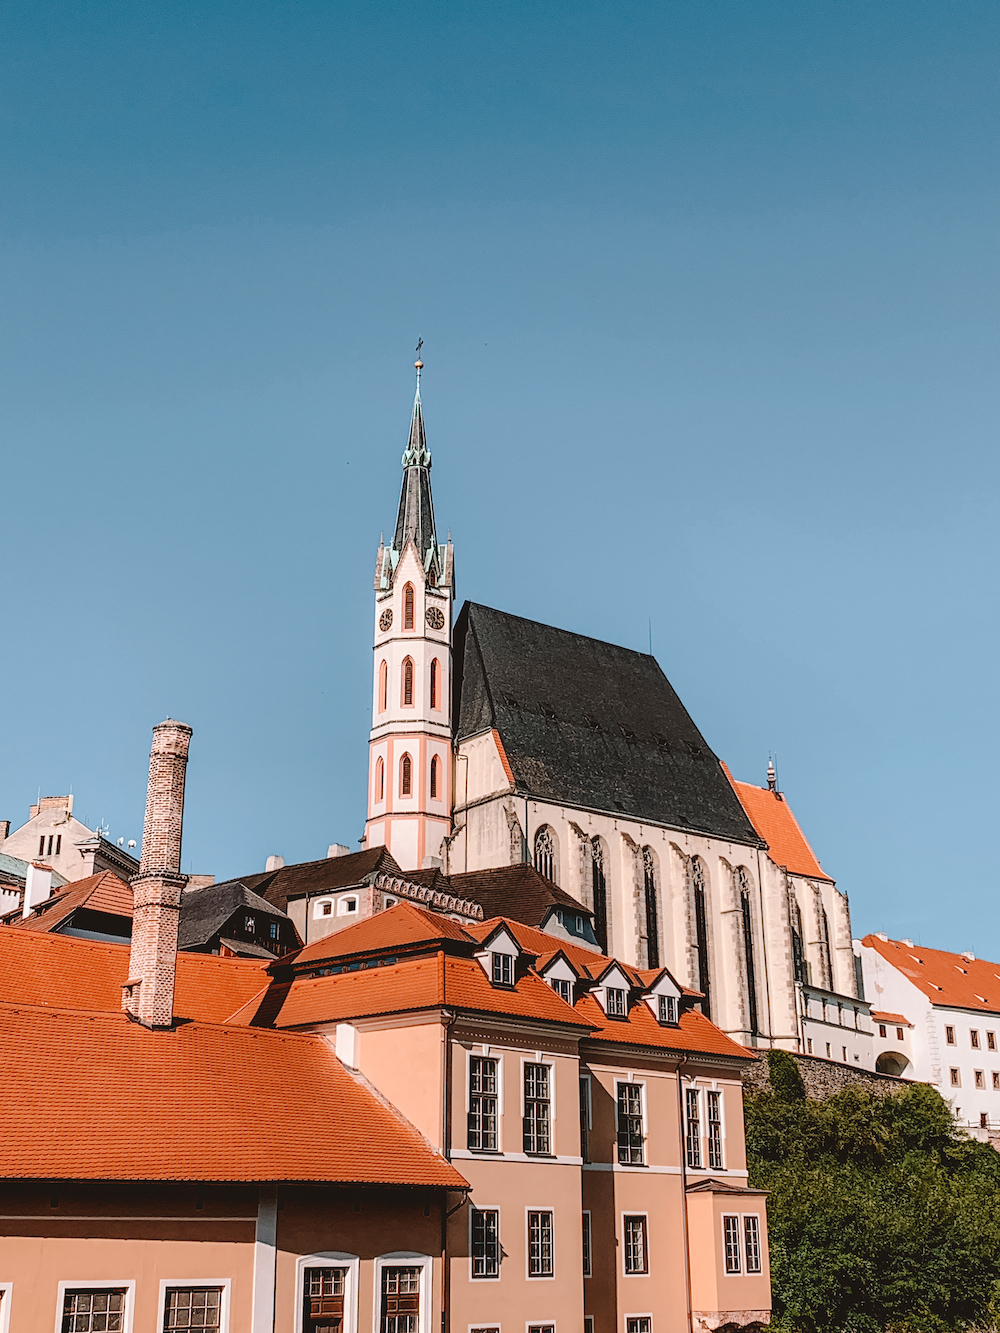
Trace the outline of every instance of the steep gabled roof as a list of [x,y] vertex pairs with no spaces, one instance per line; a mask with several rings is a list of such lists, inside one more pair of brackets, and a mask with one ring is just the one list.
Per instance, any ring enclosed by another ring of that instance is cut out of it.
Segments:
[[113,873],[107,871],[71,883],[39,903],[28,917],[12,919],[9,926],[14,929],[48,932],[56,930],[59,925],[81,908],[107,915],[130,919],[133,912],[133,895],[130,886]]
[[[0,1002],[57,1008],[120,1012],[122,986],[129,976],[130,945],[103,943],[69,937],[60,934],[0,929]],[[269,978],[261,962],[181,952],[176,963],[175,1012],[179,1018],[222,1022],[266,988]]]
[[464,952],[471,952],[471,939],[460,925],[442,914],[426,911],[405,900],[386,910],[325,937],[303,948],[292,961],[296,970],[333,958],[347,958],[379,953],[420,950],[425,953],[446,942],[459,945]]
[[[184,951],[207,943],[222,930],[234,913],[243,908],[252,910],[272,919],[284,918],[285,914],[238,881],[228,881],[188,892],[183,895],[178,936],[178,947]],[[274,957],[266,950],[261,950],[261,957]]]
[[512,865],[455,874],[447,876],[436,868],[407,872],[405,878],[479,904],[483,909],[485,918],[503,916],[531,926],[539,926],[553,907],[564,907],[590,919],[593,915],[592,911],[538,872],[532,864],[521,863]]
[[0,1116],[5,1130],[0,1179],[273,1181],[420,1185],[463,1189],[467,1183],[404,1118],[343,1067],[324,1038],[192,1022],[168,1032],[151,1032],[120,1014],[68,1012],[0,1004],[0,1045],[4,1052],[4,1078],[0,1087]]
[[755,846],[760,841],[715,756],[652,656],[467,602],[455,628],[455,715],[458,741],[495,727],[513,773],[516,792],[560,805],[602,811]]
[[724,763],[723,768],[756,831],[766,843],[771,860],[792,874],[833,882],[822,868],[782,793],[736,781]]
[[909,980],[936,1005],[954,1007],[991,1014],[1000,1014],[1000,964],[960,954],[925,948],[907,941],[883,940],[877,935],[866,935],[861,943],[871,948]]
[[403,873],[386,848],[380,846],[347,855],[285,866],[273,871],[253,873],[237,877],[224,883],[240,883],[283,911],[287,911],[287,903],[290,898],[307,894],[320,894],[358,886],[380,872],[399,876]]

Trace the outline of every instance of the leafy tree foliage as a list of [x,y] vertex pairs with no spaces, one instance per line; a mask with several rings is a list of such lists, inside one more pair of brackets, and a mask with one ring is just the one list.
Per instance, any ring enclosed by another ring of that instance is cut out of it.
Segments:
[[956,1129],[948,1106],[934,1089],[917,1083],[885,1098],[851,1086],[824,1100],[807,1100],[796,1063],[785,1051],[769,1051],[772,1091],[746,1097],[750,1183],[769,1191],[768,1212],[775,1327],[793,1333],[939,1333],[995,1327],[1000,1309],[1000,1154]]

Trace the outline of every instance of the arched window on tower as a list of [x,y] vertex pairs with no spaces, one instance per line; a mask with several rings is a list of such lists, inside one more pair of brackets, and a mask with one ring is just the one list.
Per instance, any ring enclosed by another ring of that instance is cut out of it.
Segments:
[[413,585],[408,583],[404,589],[404,629],[414,629],[414,590]]
[[380,665],[379,672],[378,704],[380,712],[384,712],[387,707],[387,662],[383,659]]
[[374,788],[374,798],[375,802],[382,802],[384,799],[384,762],[382,757],[379,757],[376,762]]
[[603,953],[608,953],[607,887],[606,870],[606,861],[603,842],[599,836],[595,836],[591,841],[593,908],[595,918],[594,925],[595,935]]
[[429,794],[432,799],[437,799],[439,795],[439,757],[436,755],[431,758],[429,781],[430,790]]
[[547,825],[541,827],[536,833],[534,840],[534,868],[542,875],[554,883],[558,883],[558,846],[556,837],[552,829]]
[[402,704],[409,707],[413,705],[413,660],[408,657],[404,659],[402,670]]
[[741,914],[746,987],[747,1015],[751,1036],[755,1039],[759,1031],[759,1022],[757,998],[752,909],[749,875],[745,868],[740,865],[734,872]]
[[439,660],[435,658],[431,660],[430,669],[430,707],[436,710],[439,706],[438,701],[439,679]]
[[707,921],[706,878],[704,865],[700,858],[696,856],[691,859],[690,866],[695,924],[697,967],[697,988],[703,993],[702,1010],[707,1017],[711,1018],[711,994]]
[[400,796],[408,796],[412,795],[412,762],[410,754],[406,753],[402,757],[400,765]]
[[646,845],[642,850],[646,931],[646,941],[647,965],[650,969],[659,967],[658,911],[657,902],[657,884],[655,852]]

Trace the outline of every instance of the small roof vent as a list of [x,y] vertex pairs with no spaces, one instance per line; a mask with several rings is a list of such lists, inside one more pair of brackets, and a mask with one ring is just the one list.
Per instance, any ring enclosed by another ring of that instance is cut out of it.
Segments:
[[899,942],[908,948],[914,947],[912,939],[904,938]]
[[976,961],[975,956],[972,952],[963,951],[960,954],[961,957],[967,961],[970,962]]

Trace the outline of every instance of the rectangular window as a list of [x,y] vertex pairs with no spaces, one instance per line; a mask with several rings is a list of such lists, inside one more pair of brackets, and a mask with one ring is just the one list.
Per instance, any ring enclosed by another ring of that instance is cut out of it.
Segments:
[[490,1058],[471,1057],[469,1064],[470,1090],[468,1120],[468,1145],[470,1149],[485,1151],[496,1151],[498,1147],[497,1136],[497,1082],[498,1060]]
[[537,1063],[525,1063],[524,1070],[523,1150],[527,1153],[551,1153],[550,1114],[549,1066]]
[[68,1290],[64,1295],[62,1333],[95,1333],[99,1332],[118,1333],[125,1328],[125,1308],[126,1290],[121,1288],[109,1289]]
[[55,853],[57,857],[61,854],[61,834],[56,837],[56,846]]
[[572,1003],[572,982],[566,979],[552,978],[551,983],[552,989],[567,1003]]
[[40,837],[38,853],[39,857],[44,856],[45,850],[45,836],[43,835]]
[[887,1029],[885,1024],[879,1024],[879,1034],[880,1038],[887,1038]]
[[993,1090],[1000,1090],[1000,1072],[996,1071],[993,1071],[992,1076],[992,1082]]
[[584,1315],[584,1333],[594,1333],[594,1317]]
[[199,1288],[171,1288],[166,1291],[163,1329],[178,1333],[200,1333],[204,1330],[220,1330],[222,1288],[214,1287]]
[[677,1024],[677,1001],[674,996],[658,996],[658,1014],[660,1023],[667,1024]]
[[642,1274],[648,1272],[646,1219],[645,1214],[624,1217],[624,1261],[626,1274]]
[[955,1027],[946,1024],[945,1031],[946,1043],[949,1045],[956,1045],[955,1032]]
[[417,1333],[419,1319],[420,1267],[385,1267],[382,1271],[382,1299],[380,1333]]
[[472,1278],[495,1278],[499,1276],[500,1270],[499,1215],[498,1210],[472,1208],[471,1213],[472,1239]]
[[590,1277],[592,1273],[591,1228],[591,1215],[589,1211],[584,1211],[582,1227],[582,1249],[583,1273],[584,1277]]
[[343,1327],[346,1269],[331,1267],[317,1267],[305,1269],[303,1283],[303,1313],[302,1326],[305,1333],[313,1333],[317,1330],[330,1329],[340,1333]]
[[843,1062],[847,1062],[848,1056],[847,1049],[845,1045],[842,1049],[842,1058]]
[[897,1026],[896,1031],[896,1035],[897,1041],[901,1042],[904,1040],[904,1036],[903,1029]]
[[725,1270],[727,1274],[737,1274],[741,1272],[740,1240],[740,1219],[736,1216],[723,1216],[725,1255]]
[[950,1072],[950,1085],[954,1087],[960,1087],[960,1072],[958,1068],[951,1067]]
[[617,1139],[619,1164],[632,1165],[643,1164],[644,1158],[642,1103],[642,1085],[633,1083],[619,1083],[617,1089]]
[[699,1095],[697,1090],[688,1088],[685,1097],[686,1119],[686,1142],[687,1164],[689,1168],[696,1169],[702,1167],[701,1137],[699,1107]]
[[528,1272],[530,1277],[545,1277],[553,1275],[553,1215],[551,1211],[528,1211]]
[[609,1016],[620,1017],[626,1016],[626,993],[624,989],[611,987],[606,987],[606,1011]]
[[813,1042],[811,1038],[807,1038],[806,1044],[807,1048],[807,1054],[813,1054]]
[[992,1051],[997,1050],[996,1041],[996,1036],[995,1032],[989,1031],[986,1033],[987,1039],[987,1048]]
[[970,1030],[970,1037],[971,1047],[974,1049],[980,1049],[980,1038],[978,1030]]
[[974,1083],[976,1088],[985,1089],[985,1078],[983,1070],[974,1070]]
[[831,1044],[826,1042],[826,1055],[828,1059],[832,1057]]
[[755,1215],[748,1215],[743,1217],[746,1267],[747,1274],[756,1274],[762,1271],[759,1218]]
[[708,1148],[709,1167],[713,1169],[724,1169],[722,1130],[722,1095],[720,1091],[709,1090],[706,1095],[707,1105]]
[[988,1115],[985,1111],[980,1114],[980,1128],[988,1128],[989,1126]]
[[637,1317],[628,1317],[626,1321],[626,1333],[651,1333],[651,1318],[647,1316],[639,1316]]
[[499,985],[512,986],[514,982],[514,956],[504,953],[494,952],[492,956],[492,977],[493,983]]
[[555,1325],[551,1324],[536,1324],[528,1326],[528,1333],[555,1333]]

